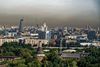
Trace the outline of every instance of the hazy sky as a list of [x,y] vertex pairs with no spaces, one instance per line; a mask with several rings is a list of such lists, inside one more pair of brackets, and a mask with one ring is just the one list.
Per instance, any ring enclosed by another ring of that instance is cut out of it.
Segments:
[[71,26],[83,26],[89,24],[93,26],[100,26],[100,0],[0,0],[0,24],[3,25],[18,25],[19,21],[20,18],[24,17],[24,25],[32,25],[41,24],[45,21],[46,21],[48,25],[52,27],[53,26],[54,28],[55,24],[57,26],[73,25]]

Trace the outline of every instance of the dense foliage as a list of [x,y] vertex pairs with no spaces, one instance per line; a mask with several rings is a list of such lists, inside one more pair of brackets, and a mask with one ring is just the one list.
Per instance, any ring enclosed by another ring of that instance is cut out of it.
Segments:
[[7,66],[8,67],[100,67],[100,48],[92,47],[84,49],[84,51],[88,52],[89,54],[90,52],[89,56],[79,59],[75,59],[69,58],[71,59],[67,58],[69,59],[63,59],[63,58],[59,56],[58,51],[60,50],[55,49],[51,49],[50,52],[45,52],[46,57],[41,61],[41,62],[37,60],[36,55],[36,49],[32,48],[33,47],[29,44],[20,44],[16,42],[12,42],[8,43],[7,42],[3,44],[0,48],[0,56],[16,56],[20,58],[21,59],[17,59],[10,61],[12,60],[0,62],[0,64],[6,64]]
[[91,46],[90,48],[86,48],[85,51],[91,54],[88,54],[90,55],[84,58],[81,58],[79,62],[78,61],[78,66],[81,67],[100,67],[100,48],[95,47]]

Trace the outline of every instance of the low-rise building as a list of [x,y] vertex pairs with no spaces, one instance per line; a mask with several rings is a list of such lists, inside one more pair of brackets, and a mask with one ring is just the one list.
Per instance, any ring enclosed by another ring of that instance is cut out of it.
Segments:
[[100,46],[100,42],[98,41],[97,41],[90,43],[91,42],[85,43],[87,42],[81,43],[80,44],[80,45],[85,46]]
[[82,57],[88,56],[90,54],[88,53],[62,53],[61,57],[66,59],[67,58],[73,58],[80,59]]
[[18,57],[14,56],[0,56],[0,62],[7,60],[11,60],[18,59]]
[[[31,44],[33,47],[33,45],[37,45],[39,42],[40,40],[42,44],[48,44],[48,40],[42,39],[31,39],[27,38],[26,40],[25,38],[25,44]],[[0,45],[1,47],[3,43],[6,42],[20,42],[18,41],[22,38],[14,39],[16,38],[12,38],[6,39],[8,38],[4,39],[0,39]]]

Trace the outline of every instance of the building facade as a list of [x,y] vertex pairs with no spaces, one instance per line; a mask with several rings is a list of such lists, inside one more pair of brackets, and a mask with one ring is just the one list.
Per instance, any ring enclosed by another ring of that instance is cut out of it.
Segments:
[[[40,40],[42,44],[48,44],[48,40],[42,39],[25,39],[25,44],[31,44],[33,47],[33,45],[37,45],[39,42]],[[20,39],[13,39],[9,38],[11,39],[0,39],[0,45],[1,47],[3,43],[6,42],[19,42]]]

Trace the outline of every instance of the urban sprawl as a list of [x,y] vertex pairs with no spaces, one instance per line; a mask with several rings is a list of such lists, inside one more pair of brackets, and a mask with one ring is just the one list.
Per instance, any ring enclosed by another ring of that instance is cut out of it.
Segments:
[[0,27],[0,67],[7,67],[5,66],[12,67],[100,67],[99,61],[100,63],[100,56],[98,60],[98,56],[100,55],[99,49],[100,51],[100,31],[98,26],[97,29],[95,29],[88,25],[84,28],[71,27],[69,26],[61,27],[49,28],[46,24],[46,22],[42,22],[44,23],[40,26],[39,25],[33,26],[23,26],[24,22],[24,20],[23,18],[19,20],[19,25],[17,26],[13,26],[9,27],[3,26]]

